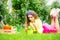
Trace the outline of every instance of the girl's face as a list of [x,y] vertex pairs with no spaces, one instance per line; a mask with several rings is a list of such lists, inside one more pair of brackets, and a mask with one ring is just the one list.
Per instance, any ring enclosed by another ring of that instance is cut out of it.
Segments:
[[32,15],[28,15],[28,19],[32,22],[34,22],[34,17]]

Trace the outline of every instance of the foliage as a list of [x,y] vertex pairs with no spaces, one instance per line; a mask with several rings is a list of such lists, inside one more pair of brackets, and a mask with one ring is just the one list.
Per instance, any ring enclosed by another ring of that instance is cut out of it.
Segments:
[[16,11],[16,12],[19,16],[21,18],[20,22],[23,23],[25,22],[22,20],[25,20],[26,11],[28,10],[32,10],[36,11],[40,19],[43,21],[50,23],[50,19],[47,18],[50,18],[49,15],[50,8],[45,6],[45,0],[44,1],[42,0],[13,0],[12,3],[13,3],[13,7]]
[[1,1],[0,2],[0,13],[3,17],[3,19],[6,25],[7,24],[13,25],[20,24],[21,24],[25,22],[26,11],[31,10],[32,10],[36,11],[39,17],[42,21],[44,24],[46,22],[50,24],[51,20],[49,15],[50,13],[51,8],[56,7],[60,7],[59,5],[56,5],[59,3],[55,2],[50,6],[46,6],[45,3],[47,1],[43,0],[12,0],[12,13],[10,15],[8,10],[7,7],[7,0],[3,0]]

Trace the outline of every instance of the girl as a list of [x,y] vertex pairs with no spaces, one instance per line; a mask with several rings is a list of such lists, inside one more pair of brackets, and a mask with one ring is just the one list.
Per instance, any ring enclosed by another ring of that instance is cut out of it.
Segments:
[[33,33],[36,32],[40,33],[44,33],[57,32],[59,30],[58,17],[57,13],[56,16],[50,15],[51,17],[51,25],[45,24],[42,25],[42,23],[37,14],[37,13],[31,10],[30,10],[28,11],[27,12],[25,25],[25,31],[29,30]]
[[33,34],[35,32],[42,33],[43,32],[42,23],[37,14],[37,13],[31,10],[29,10],[28,12],[27,10],[26,18],[25,27],[25,31],[28,30],[30,30]]

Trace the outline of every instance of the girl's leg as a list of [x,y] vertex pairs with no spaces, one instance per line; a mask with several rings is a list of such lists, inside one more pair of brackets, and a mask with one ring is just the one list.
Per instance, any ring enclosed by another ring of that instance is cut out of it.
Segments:
[[58,16],[56,16],[55,19],[55,26],[57,30],[58,33],[59,31],[59,27]]
[[55,19],[52,15],[51,17],[51,26],[54,26],[55,24]]
[[51,19],[51,32],[56,33],[57,32],[55,20],[55,17],[52,16]]

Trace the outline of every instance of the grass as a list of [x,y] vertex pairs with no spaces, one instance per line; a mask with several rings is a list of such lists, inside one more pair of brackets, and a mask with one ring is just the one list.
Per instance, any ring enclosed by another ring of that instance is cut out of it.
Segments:
[[49,34],[38,34],[40,33],[32,34],[27,34],[22,30],[24,29],[20,30],[20,33],[10,34],[1,34],[0,32],[0,40],[60,40],[60,33],[56,34],[51,33]]

